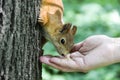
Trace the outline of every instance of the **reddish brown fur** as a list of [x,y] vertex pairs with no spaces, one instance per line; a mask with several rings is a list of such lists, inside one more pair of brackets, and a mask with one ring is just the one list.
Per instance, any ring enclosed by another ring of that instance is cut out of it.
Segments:
[[[63,7],[62,0],[42,0],[42,5],[40,9],[40,16],[38,22],[42,24],[43,26],[44,33],[43,35],[45,38],[53,43],[57,50],[60,54],[64,54],[64,55],[69,53],[73,45],[73,37],[75,33],[77,28],[74,25],[72,29],[71,26],[73,25],[69,24],[65,24],[65,26],[62,22],[63,12]],[[63,44],[60,42],[62,38],[63,40],[64,38],[65,43]]]

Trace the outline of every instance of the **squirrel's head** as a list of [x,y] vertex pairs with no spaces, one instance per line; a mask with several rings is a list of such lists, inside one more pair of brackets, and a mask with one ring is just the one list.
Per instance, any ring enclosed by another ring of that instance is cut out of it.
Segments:
[[70,52],[72,48],[74,43],[73,38],[74,40],[74,36],[76,32],[77,28],[76,26],[72,26],[72,24],[68,23],[66,24],[64,24],[57,35],[56,34],[56,39],[54,40],[56,40],[54,44],[55,44],[56,47],[58,52],[62,55],[64,56],[69,53],[70,53]]
[[72,24],[68,23],[63,25],[62,21],[61,20],[61,14],[59,10],[54,13],[56,14],[49,14],[49,25],[47,26],[51,26],[51,31],[50,29],[51,33],[50,37],[51,36],[50,38],[52,39],[50,39],[53,44],[54,44],[56,48],[59,53],[60,54],[64,56],[69,53],[70,53],[72,47],[74,43],[73,44],[73,39],[76,32],[77,28],[76,26],[72,26]]

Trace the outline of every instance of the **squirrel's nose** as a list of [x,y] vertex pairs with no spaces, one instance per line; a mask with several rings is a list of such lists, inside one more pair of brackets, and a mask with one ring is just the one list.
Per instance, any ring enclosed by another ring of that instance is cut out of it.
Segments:
[[64,57],[66,55],[62,54],[60,55]]

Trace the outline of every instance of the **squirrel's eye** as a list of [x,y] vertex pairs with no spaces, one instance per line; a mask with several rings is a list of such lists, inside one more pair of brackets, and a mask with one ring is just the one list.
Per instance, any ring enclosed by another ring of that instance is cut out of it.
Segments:
[[63,39],[61,39],[61,43],[64,44],[65,44],[65,40]]

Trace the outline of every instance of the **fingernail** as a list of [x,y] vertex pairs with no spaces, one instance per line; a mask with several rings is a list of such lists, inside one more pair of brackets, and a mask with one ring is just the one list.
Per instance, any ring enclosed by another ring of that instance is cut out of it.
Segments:
[[42,57],[43,59],[42,55],[39,59],[40,59],[40,62],[43,62]]

